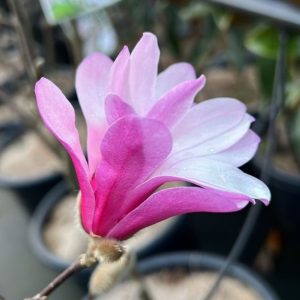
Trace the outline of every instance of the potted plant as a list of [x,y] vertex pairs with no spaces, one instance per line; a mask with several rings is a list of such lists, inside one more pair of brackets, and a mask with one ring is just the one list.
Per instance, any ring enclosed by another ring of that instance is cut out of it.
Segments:
[[[106,290],[116,282],[128,268],[133,261],[132,253],[126,244],[126,240],[142,229],[171,217],[191,212],[231,212],[240,210],[256,199],[268,204],[270,200],[270,193],[266,185],[259,180],[237,169],[252,157],[256,151],[259,140],[256,134],[249,129],[253,119],[246,111],[245,105],[234,99],[222,98],[205,101],[193,106],[195,95],[203,88],[205,81],[204,75],[197,78],[192,66],[186,63],[174,64],[157,76],[159,50],[156,36],[145,32],[130,55],[129,48],[124,47],[113,63],[106,55],[98,53],[88,56],[78,67],[75,81],[79,101],[87,123],[87,161],[80,144],[79,136],[75,123],[75,111],[57,86],[45,78],[40,79],[35,86],[38,109],[45,124],[67,151],[71,157],[77,176],[80,190],[77,209],[80,213],[79,223],[89,238],[89,244],[85,253],[81,255],[47,287],[32,299],[42,299],[50,294],[60,284],[73,273],[86,267],[97,265],[92,275],[89,287],[90,294],[94,296]],[[174,188],[158,189],[163,185],[172,182],[177,183]],[[193,183],[193,186],[178,186],[178,181]]]

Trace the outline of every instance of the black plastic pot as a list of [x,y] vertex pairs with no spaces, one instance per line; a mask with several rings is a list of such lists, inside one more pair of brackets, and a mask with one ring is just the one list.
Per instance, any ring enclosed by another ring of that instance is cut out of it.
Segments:
[[[70,262],[58,257],[49,250],[44,241],[43,236],[43,229],[49,215],[52,210],[61,200],[64,196],[71,192],[66,180],[62,180],[49,192],[39,204],[32,217],[30,228],[30,240],[33,249],[38,258],[46,265],[55,270],[60,271],[64,270],[70,263]],[[185,221],[185,217],[178,217],[169,229],[160,233],[155,237],[144,247],[137,252],[137,255],[139,259],[152,255],[166,251],[176,247],[176,244],[180,238],[179,235],[182,231]],[[90,273],[89,271],[83,271],[79,277],[83,284],[84,285]]]
[[[190,215],[189,218],[192,233],[197,247],[200,251],[211,252],[226,256],[230,251],[235,242],[249,212],[249,208],[253,204],[249,204],[249,207],[240,211],[231,213],[198,213]],[[262,207],[260,215],[248,240],[246,246],[239,259],[244,263],[248,265],[252,265],[260,250],[265,240],[271,225],[269,207]]]
[[0,151],[5,148],[8,144],[21,134],[22,134],[23,130],[23,125],[21,121],[10,121],[12,122],[8,122],[0,123]]
[[[47,174],[34,178],[26,179],[18,179],[6,177],[0,175],[0,188],[8,189],[16,193],[24,206],[30,213],[35,209],[37,205],[43,197],[48,191],[50,189],[63,178],[63,174],[56,172],[51,173]],[[5,128],[6,134],[5,138],[0,138],[0,152],[2,151],[12,143],[19,137],[27,131],[22,122],[12,123],[13,124],[9,128]],[[1,131],[1,125],[0,127],[0,133]]]
[[[225,262],[225,258],[215,255],[203,252],[179,252],[175,253],[170,253],[145,259],[138,263],[138,269],[141,274],[152,274],[164,270],[183,269],[189,273],[193,272],[214,271],[218,272],[221,269]],[[267,283],[257,275],[241,264],[233,264],[228,268],[227,275],[237,279],[257,292],[263,300],[279,300],[279,298]],[[87,298],[83,299],[87,300]]]
[[[300,220],[299,216],[300,208],[300,176],[290,174],[275,167],[271,164],[267,172],[268,181],[267,183],[271,191],[272,198],[271,201],[271,207],[274,213],[276,220],[288,236],[300,246]],[[263,157],[259,151],[254,158],[249,164],[249,167],[255,175],[259,175],[261,171],[261,167],[263,164]],[[265,135],[268,123],[264,118],[260,118],[256,123],[253,129],[261,136]]]

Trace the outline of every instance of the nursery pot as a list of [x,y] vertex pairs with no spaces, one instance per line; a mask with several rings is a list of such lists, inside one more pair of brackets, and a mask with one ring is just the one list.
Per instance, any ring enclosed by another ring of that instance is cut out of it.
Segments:
[[[271,163],[267,173],[268,181],[267,183],[271,191],[272,199],[271,204],[271,208],[273,208],[275,216],[285,233],[290,237],[298,244],[300,245],[300,240],[299,236],[300,228],[300,220],[299,216],[300,206],[300,176],[292,174],[277,168]],[[253,172],[257,177],[260,173],[263,160],[262,154],[258,152],[254,158],[249,164],[249,168],[251,168]],[[258,120],[253,129],[261,136],[264,136],[266,132],[268,121],[263,119]]]
[[[64,270],[70,263],[72,259],[68,260],[58,256],[51,251],[45,240],[44,229],[54,208],[61,203],[64,197],[70,194],[70,188],[66,181],[62,179],[56,186],[51,189],[40,203],[33,214],[30,226],[30,240],[34,251],[39,259],[46,265],[53,269],[60,271]],[[185,222],[185,217],[175,217],[165,228],[159,228],[158,232],[155,232],[155,235],[147,235],[147,240],[143,242],[142,246],[136,248],[138,259],[151,255],[176,248],[176,244],[177,244]],[[83,276],[80,278],[84,283],[90,272],[83,272]],[[73,219],[69,226],[75,227]],[[78,234],[82,235],[82,233],[78,229]],[[76,207],[76,203],[74,203],[74,211]],[[86,250],[85,245],[82,251]],[[68,242],[63,239],[64,243]],[[137,238],[135,242],[139,242]]]
[[0,150],[1,150],[6,147],[7,143],[8,144],[20,135],[23,131],[23,126],[22,122],[18,121],[12,121],[8,122],[0,123]]
[[[152,295],[159,295],[157,290],[166,284],[164,298],[157,296],[152,299],[168,299],[165,297],[170,297],[170,292],[175,289],[176,296],[182,292],[182,298],[175,298],[188,300],[202,299],[211,285],[214,279],[210,277],[209,282],[205,274],[217,274],[226,261],[223,257],[203,252],[174,252],[145,259],[138,263],[138,269],[144,278],[144,283],[148,288],[148,292]],[[222,299],[232,300],[234,296],[239,300],[243,299],[242,289],[252,290],[257,297],[262,300],[280,300],[271,288],[261,278],[244,266],[235,263],[228,268],[225,280],[230,280],[238,284],[238,295],[233,295],[237,289],[234,285],[230,290],[232,283],[230,282],[221,283],[220,289],[222,294],[224,286],[228,284],[226,293]],[[136,299],[132,294],[127,294],[126,287],[126,280],[111,290],[106,296],[105,294],[95,300],[106,299]],[[118,297],[116,291],[118,289],[123,292],[122,297]],[[152,283],[148,277],[157,274],[158,278],[152,278]],[[193,292],[195,296],[191,296]],[[186,282],[190,283],[187,286]],[[192,285],[191,279],[194,283]]]
[[[189,219],[191,230],[194,240],[197,245],[197,249],[207,252],[212,252],[221,255],[227,255],[230,251],[236,240],[252,205],[250,203],[248,207],[240,211],[229,213],[196,213],[192,214],[188,217]],[[262,207],[260,214],[251,234],[241,255],[240,260],[247,265],[252,265],[260,250],[265,240],[271,225],[270,218],[269,207]],[[256,205],[263,205],[259,203]]]
[[[62,173],[54,171],[52,172],[44,173],[40,175],[28,177],[26,175],[20,176],[12,176],[8,174],[0,174],[0,188],[3,188],[11,190],[17,194],[23,205],[27,208],[29,212],[33,211],[38,203],[48,190],[54,185],[62,179]],[[13,123],[13,126],[6,130],[7,134],[4,138],[1,138],[0,143],[0,156],[4,160],[11,147],[13,147],[14,143],[18,143],[24,134],[25,135],[28,131],[24,128],[24,124],[20,123]],[[19,145],[14,148],[18,150]]]

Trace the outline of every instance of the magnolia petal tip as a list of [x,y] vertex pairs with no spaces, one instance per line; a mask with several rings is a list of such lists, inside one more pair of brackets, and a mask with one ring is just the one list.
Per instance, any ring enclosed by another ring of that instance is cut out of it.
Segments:
[[202,74],[202,76],[201,74],[197,80],[198,81],[201,83],[201,89],[205,86],[206,82],[206,76]]
[[35,84],[35,90],[39,88],[42,84],[52,83],[51,81],[44,77],[41,77]]
[[203,74],[202,73],[199,77],[199,80],[202,80],[206,82],[206,76]]
[[149,32],[144,32],[142,36],[144,38],[145,37],[146,38],[150,38],[154,40],[157,40],[156,34],[155,36],[153,33]]
[[260,199],[260,200],[264,205],[268,206],[270,203],[270,198],[268,199],[264,198],[266,199]]
[[130,53],[129,49],[127,45],[124,45],[122,49],[121,48],[121,52],[125,52]]
[[248,205],[249,201],[245,200],[244,201],[240,201],[236,203],[236,205],[239,210],[244,208]]

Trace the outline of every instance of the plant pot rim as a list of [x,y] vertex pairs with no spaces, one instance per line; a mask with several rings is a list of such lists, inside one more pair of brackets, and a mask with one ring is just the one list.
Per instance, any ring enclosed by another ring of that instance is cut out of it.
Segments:
[[[191,270],[208,269],[218,271],[223,267],[226,261],[226,258],[222,256],[206,252],[173,252],[148,258],[142,261],[139,265],[139,270],[145,274],[147,274],[170,266],[183,267],[187,268]],[[228,267],[226,274],[238,279],[255,289],[261,296],[265,300],[279,300],[278,296],[273,291],[271,287],[258,275],[242,264],[234,263]]]
[[[15,177],[0,175],[0,188],[9,188],[11,189],[24,188],[41,184],[58,178],[63,177],[63,172],[59,171],[52,171],[35,176],[29,178]],[[3,151],[13,143],[19,137],[27,133],[29,131],[23,126],[25,126],[22,121],[14,122],[8,122],[7,124],[15,127],[16,132],[13,137],[8,140],[7,141],[0,150],[0,156]]]
[[41,184],[42,183],[58,178],[63,178],[63,173],[61,172],[54,172],[46,174],[45,174],[35,177],[33,177],[29,179],[23,178],[25,179],[17,178],[11,178],[3,176],[0,176],[0,188],[9,188],[13,189],[18,188],[22,188]]
[[[43,234],[43,229],[48,215],[51,210],[61,199],[65,195],[70,191],[67,181],[63,179],[48,192],[37,207],[32,216],[29,228],[29,237],[33,250],[42,262],[58,271],[65,269],[71,262],[57,256],[49,250],[44,241]],[[142,257],[146,256],[153,252],[164,240],[173,234],[185,220],[185,216],[177,216],[175,220],[171,223],[169,227],[164,230],[155,238],[141,248],[137,250],[137,256]]]
[[[181,252],[175,252],[167,253],[150,257],[138,262],[137,267],[141,274],[150,274],[165,269],[176,267],[183,268],[194,271],[201,270],[212,270],[217,272],[222,268],[226,261],[226,258],[219,255],[212,254],[207,252],[190,252],[185,251]],[[239,280],[255,290],[262,298],[264,300],[279,300],[279,298],[268,284],[258,275],[245,266],[235,262],[234,264],[230,265],[226,274]],[[86,296],[83,300],[87,300]]]

